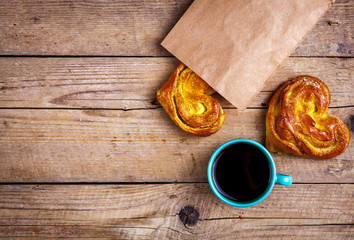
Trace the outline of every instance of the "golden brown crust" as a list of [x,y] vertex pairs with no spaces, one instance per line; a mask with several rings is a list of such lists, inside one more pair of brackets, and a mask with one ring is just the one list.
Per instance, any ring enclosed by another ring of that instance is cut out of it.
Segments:
[[192,134],[200,136],[207,136],[212,134],[219,130],[224,122],[225,116],[224,111],[216,100],[209,95],[212,95],[215,91],[196,74],[182,63],[179,65],[169,79],[157,92],[157,99],[169,115],[172,120],[181,128],[185,131]]
[[348,128],[342,121],[332,115],[326,114],[330,101],[330,93],[328,87],[320,80],[314,77],[308,76],[299,76],[292,80],[284,83],[275,93],[270,101],[266,121],[266,147],[270,152],[285,153],[292,153],[300,156],[324,159],[332,158],[344,152],[349,143],[350,135]]

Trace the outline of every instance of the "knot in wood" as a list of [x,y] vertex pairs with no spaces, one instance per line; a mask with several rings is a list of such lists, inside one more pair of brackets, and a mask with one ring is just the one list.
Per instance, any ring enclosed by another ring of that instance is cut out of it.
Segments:
[[347,126],[349,130],[349,131],[354,132],[354,115],[350,115],[349,119],[346,124],[347,124]]
[[192,206],[190,205],[186,205],[188,206],[183,207],[178,214],[180,219],[181,220],[185,227],[190,226],[194,226],[197,222],[199,219],[199,211]]
[[154,99],[150,100],[150,104],[156,106],[160,106],[160,104],[157,99],[158,98],[152,98]]

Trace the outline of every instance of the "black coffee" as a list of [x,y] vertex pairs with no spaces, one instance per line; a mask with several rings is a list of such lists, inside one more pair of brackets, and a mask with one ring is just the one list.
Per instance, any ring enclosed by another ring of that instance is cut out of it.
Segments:
[[247,202],[255,199],[263,194],[267,188],[270,180],[270,165],[265,155],[256,147],[252,145],[243,143],[237,143],[228,146],[221,151],[216,158],[213,165],[213,179],[218,191],[228,199],[240,202]]

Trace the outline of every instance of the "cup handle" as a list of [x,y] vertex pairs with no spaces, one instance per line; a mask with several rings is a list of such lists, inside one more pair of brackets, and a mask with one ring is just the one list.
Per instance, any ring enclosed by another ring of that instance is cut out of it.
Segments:
[[278,184],[288,186],[292,184],[292,177],[290,176],[285,175],[277,173],[276,172],[276,177],[275,184]]

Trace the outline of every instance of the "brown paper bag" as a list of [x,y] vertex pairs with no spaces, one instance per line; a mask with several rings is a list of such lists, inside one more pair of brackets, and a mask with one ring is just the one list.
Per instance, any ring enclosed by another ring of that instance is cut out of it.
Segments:
[[195,0],[183,16],[164,40],[162,45],[201,77],[222,96],[239,109],[244,110],[263,87],[265,83],[284,60],[288,57],[305,35],[316,23],[319,19],[334,2],[334,0]]

